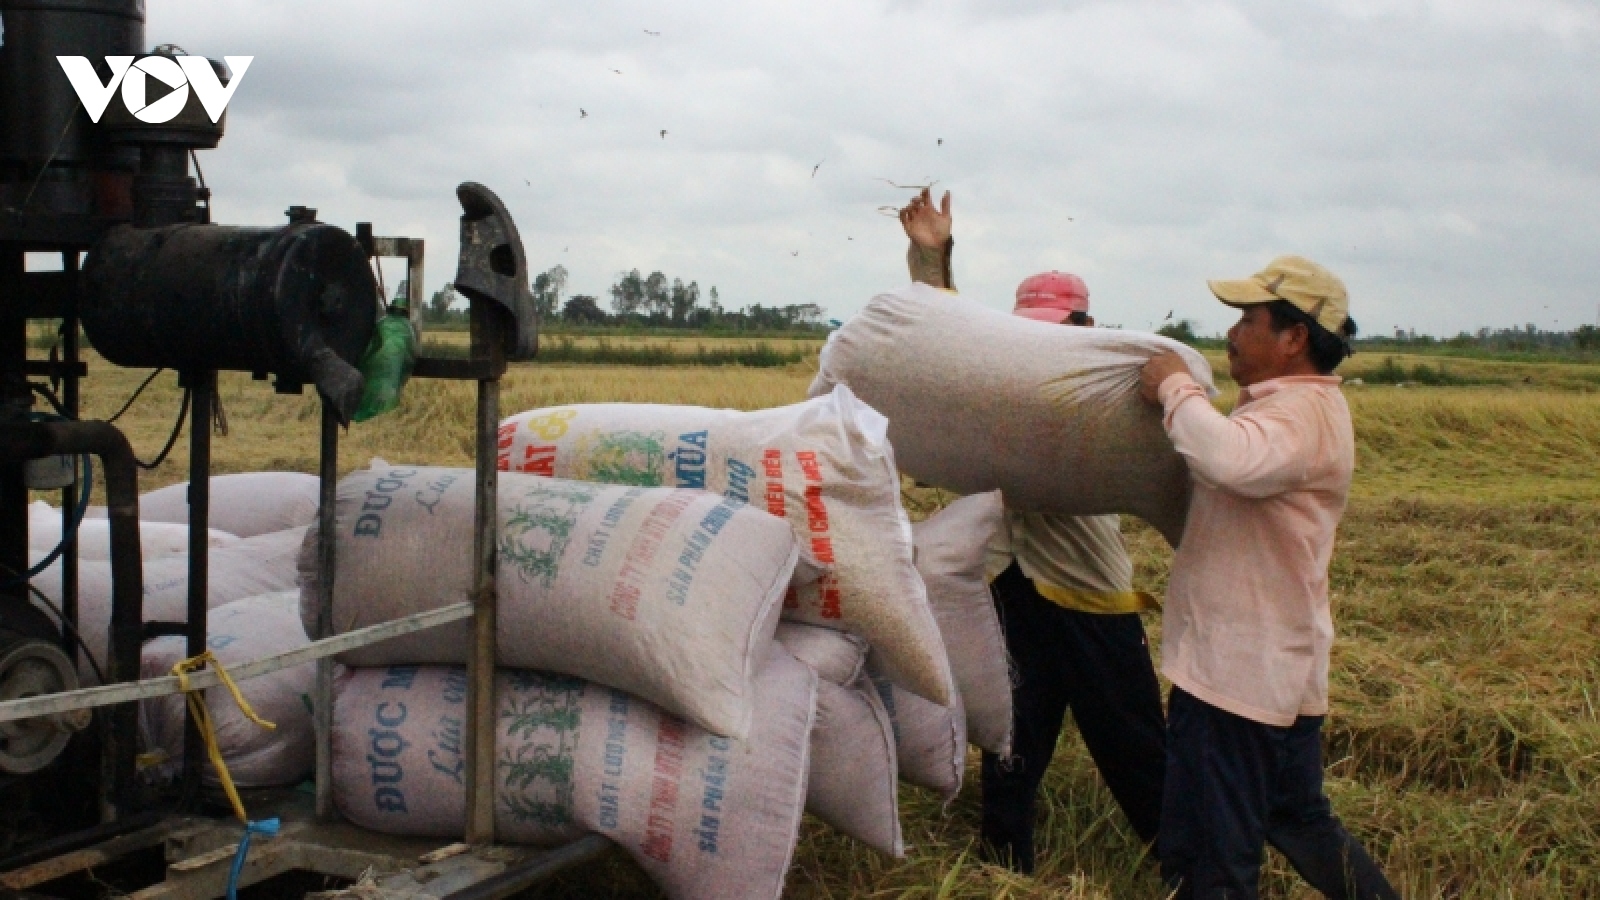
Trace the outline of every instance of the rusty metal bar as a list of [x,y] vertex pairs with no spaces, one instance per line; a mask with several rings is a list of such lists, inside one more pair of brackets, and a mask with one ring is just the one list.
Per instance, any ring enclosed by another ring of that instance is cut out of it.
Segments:
[[[186,632],[186,656],[192,658],[206,651],[209,599],[209,484],[211,464],[211,430],[217,379],[215,371],[184,372],[191,395],[189,482],[188,491],[189,513],[189,542]],[[197,796],[205,763],[204,743],[191,709],[186,712],[183,777],[187,796]]]
[[408,274],[408,317],[414,328],[420,335],[419,325],[421,321],[423,304],[425,245],[425,241],[421,239],[410,239],[407,246]]
[[416,378],[451,380],[483,380],[497,378],[501,373],[493,364],[486,360],[445,358],[439,357],[418,357],[415,362],[411,377]]
[[[332,613],[337,541],[336,507],[338,471],[339,425],[337,410],[324,398],[321,412],[320,486],[318,564],[318,591],[314,639],[321,640],[333,636]],[[319,821],[330,822],[337,818],[333,797],[332,756],[333,660],[329,657],[318,660],[313,705],[316,751],[315,783],[316,795],[315,812]]]
[[[24,367],[24,374],[30,377],[57,377],[64,378],[73,373],[79,378],[88,376],[88,369],[86,363],[79,361],[71,362],[28,359]],[[63,401],[64,406],[68,405]]]
[[168,819],[132,832],[119,835],[100,843],[12,870],[0,876],[0,886],[9,891],[22,891],[86,869],[112,862],[130,853],[159,845],[175,832],[192,825],[192,819]]
[[570,843],[541,854],[528,861],[482,881],[446,895],[442,900],[503,900],[566,868],[596,859],[608,851],[614,844],[598,834],[589,834]]
[[[372,236],[369,251],[373,257],[386,258],[403,258],[407,260],[407,292],[408,316],[414,328],[419,328],[424,300],[423,292],[425,241],[417,238]],[[385,297],[383,303],[388,304],[390,298]]]
[[[27,321],[20,301],[31,292],[26,288],[24,253],[18,248],[0,245],[0,283],[7,286],[7,299],[17,298],[0,306],[0,409],[8,420],[21,421],[33,400],[23,376],[27,351]],[[27,604],[30,600],[26,587],[13,578],[13,574],[26,572],[29,567],[29,495],[25,480],[24,457],[7,457],[0,465],[0,566],[8,583],[0,587],[0,592],[12,603]]]
[[[474,544],[474,583],[471,597],[474,608],[474,640],[468,667],[468,714],[466,744],[466,841],[471,844],[494,842],[494,793],[495,677],[497,626],[496,590],[499,387],[498,377],[478,381],[476,429]],[[503,352],[502,342],[495,328],[496,318],[488,300],[475,298],[470,300],[472,354],[475,359],[492,358]]]
[[[59,367],[63,381],[61,400],[66,417],[75,420],[80,415],[79,354],[79,325],[77,317],[77,290],[70,293],[62,314],[62,357]],[[64,549],[61,558],[61,613],[75,631],[78,625],[79,573],[79,544],[75,541]],[[63,524],[62,535],[67,536],[72,517],[76,512],[81,491],[89,490],[91,486],[80,481],[85,475],[79,457],[73,456],[73,466],[76,476],[75,483],[63,489],[61,508]],[[62,631],[62,649],[75,666],[78,661],[78,645],[72,634],[64,627]],[[64,268],[76,277],[79,261],[77,252],[62,252]]]
[[0,860],[0,873],[7,873],[89,847],[103,844],[111,840],[160,823],[167,816],[164,810],[147,810],[142,812],[126,816],[115,822],[98,825],[44,840],[26,847],[20,851]]

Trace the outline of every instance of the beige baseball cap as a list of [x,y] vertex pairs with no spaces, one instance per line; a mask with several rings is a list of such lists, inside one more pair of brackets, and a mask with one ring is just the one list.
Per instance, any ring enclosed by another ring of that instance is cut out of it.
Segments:
[[1308,259],[1292,255],[1275,258],[1260,272],[1243,280],[1210,280],[1207,284],[1216,297],[1228,306],[1241,307],[1284,300],[1309,315],[1332,334],[1339,335],[1348,319],[1348,300],[1345,284],[1326,268]]

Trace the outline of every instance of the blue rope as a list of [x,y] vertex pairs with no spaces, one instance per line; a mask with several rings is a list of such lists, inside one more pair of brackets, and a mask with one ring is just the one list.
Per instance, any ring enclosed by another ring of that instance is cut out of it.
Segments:
[[226,889],[226,900],[237,900],[237,890],[239,881],[248,853],[252,835],[259,834],[265,837],[272,837],[278,834],[280,827],[279,819],[271,818],[265,820],[247,823],[243,836],[240,841],[230,869]]

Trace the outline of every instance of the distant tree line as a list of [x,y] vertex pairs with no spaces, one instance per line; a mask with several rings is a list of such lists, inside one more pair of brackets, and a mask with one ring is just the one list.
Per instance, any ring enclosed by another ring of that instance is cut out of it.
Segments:
[[1410,330],[1395,328],[1393,335],[1374,335],[1357,339],[1357,345],[1386,346],[1445,347],[1502,352],[1567,352],[1590,353],[1600,352],[1600,326],[1582,325],[1570,331],[1545,330],[1531,323],[1524,326],[1494,329],[1483,327],[1474,332],[1463,331],[1451,338],[1439,338]]
[[[1441,338],[1407,329],[1396,328],[1392,334],[1369,334],[1358,337],[1354,342],[1357,348],[1384,349],[1405,349],[1446,348],[1511,353],[1565,353],[1600,354],[1600,326],[1582,325],[1571,331],[1544,330],[1533,324],[1523,326],[1497,329],[1481,328],[1474,332],[1463,331],[1451,338]],[[1193,321],[1183,320],[1161,326],[1156,333],[1192,345],[1206,345],[1217,342],[1221,338],[1205,338],[1197,335]]]
[[[740,331],[823,330],[826,326],[826,311],[818,304],[795,304],[783,306],[750,305],[733,311],[723,308],[717,288],[713,286],[703,295],[697,282],[671,278],[658,271],[642,276],[637,268],[620,274],[609,290],[609,312],[594,295],[574,294],[562,299],[568,280],[568,271],[560,264],[534,277],[530,286],[541,321],[587,326],[637,326],[704,330],[709,329]],[[465,325],[468,321],[467,309],[455,305],[460,298],[449,283],[432,295],[421,317],[428,324]]]

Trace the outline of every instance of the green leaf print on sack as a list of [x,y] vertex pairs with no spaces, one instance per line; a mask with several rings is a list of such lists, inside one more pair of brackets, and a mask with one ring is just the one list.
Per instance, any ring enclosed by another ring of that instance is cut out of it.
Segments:
[[561,559],[570,543],[572,531],[581,512],[596,496],[597,488],[576,484],[556,486],[542,485],[529,490],[522,502],[511,506],[501,531],[500,560],[517,570],[524,581],[538,581],[545,589],[551,586],[558,572]]
[[502,801],[514,819],[547,827],[560,827],[571,823],[573,790],[572,775],[574,764],[572,748],[531,747],[523,745],[513,753],[503,753],[498,766],[504,772]]
[[498,764],[502,777],[504,806],[514,819],[546,827],[559,827],[572,823],[574,756],[585,684],[579,679],[518,673],[509,685],[512,696],[500,715],[503,731],[517,746],[502,752]]
[[579,461],[579,471],[572,476],[583,481],[644,487],[660,486],[666,466],[665,432],[610,431],[587,435],[576,440],[571,458]]

